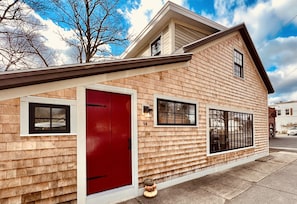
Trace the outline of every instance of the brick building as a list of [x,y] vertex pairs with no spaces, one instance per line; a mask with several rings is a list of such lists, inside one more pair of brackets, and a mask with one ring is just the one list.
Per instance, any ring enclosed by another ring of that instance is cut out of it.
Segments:
[[43,203],[112,203],[138,196],[143,193],[143,179],[153,178],[160,189],[251,161],[269,154],[268,139],[267,95],[274,92],[273,88],[244,24],[227,28],[193,13],[172,3],[168,2],[123,55],[123,59],[105,62],[63,66],[50,68],[0,73],[0,203],[24,203],[28,202]]

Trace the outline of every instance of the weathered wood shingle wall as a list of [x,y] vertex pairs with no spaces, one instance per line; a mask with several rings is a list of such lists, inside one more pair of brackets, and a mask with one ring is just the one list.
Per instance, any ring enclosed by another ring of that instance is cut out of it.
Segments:
[[[224,163],[267,151],[268,147],[267,91],[243,42],[239,33],[235,33],[192,51],[193,57],[186,67],[154,73],[124,78],[103,83],[109,85],[133,89],[137,91],[138,133],[138,151],[139,183],[141,184],[145,178],[151,177],[160,182],[188,174],[204,168]],[[0,102],[0,203],[24,203],[28,202],[43,203],[54,203],[69,202],[76,203],[76,171],[77,167],[76,154],[76,136],[58,136],[20,137],[20,98]],[[207,109],[208,105],[240,110],[245,110],[254,113],[254,125],[255,147],[213,156],[207,156]],[[193,100],[198,102],[198,127],[154,127],[154,117],[147,118],[142,115],[142,105],[147,104],[154,109],[154,94]],[[233,76],[233,52],[235,48],[244,54],[244,79]],[[76,100],[76,89],[73,88],[37,95],[41,97],[69,99]]]
[[[0,102],[0,204],[11,203],[64,203],[62,202],[76,203],[76,136],[46,136],[20,137],[20,99],[14,99]],[[40,95],[39,96],[45,97],[75,99],[75,89],[68,89]]]
[[[267,117],[267,91],[260,77],[254,64],[251,59],[239,33],[228,35],[228,36],[207,46],[193,50],[194,55],[188,66],[181,69],[170,70],[157,73],[139,76],[108,82],[106,84],[123,87],[131,88],[137,90],[138,96],[138,130],[139,184],[147,177],[151,177],[160,182],[191,173],[199,169],[238,159],[255,154],[255,153],[267,151],[268,146]],[[214,156],[207,156],[207,117],[206,113],[208,105],[227,107],[231,109],[251,111],[254,115],[254,124],[255,148],[251,148],[222,154]],[[198,102],[199,127],[154,127],[153,117],[146,118],[141,115],[142,104],[148,104],[155,109],[154,104],[154,94],[158,94],[194,100]],[[233,75],[233,54],[235,48],[244,54],[244,80]]]

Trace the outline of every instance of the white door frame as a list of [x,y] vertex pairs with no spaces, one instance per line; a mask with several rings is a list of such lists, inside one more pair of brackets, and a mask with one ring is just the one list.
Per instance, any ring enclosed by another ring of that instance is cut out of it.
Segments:
[[[130,89],[97,84],[99,85],[86,86],[77,88],[77,155],[77,202],[81,204],[94,204],[101,203],[99,204],[118,202],[132,198],[138,196],[138,160],[137,127],[137,94],[136,90]],[[131,137],[132,147],[131,151],[132,167],[132,185],[122,187],[98,193],[87,196],[87,189],[86,156],[86,89],[90,89],[115,93],[126,94],[131,96]]]

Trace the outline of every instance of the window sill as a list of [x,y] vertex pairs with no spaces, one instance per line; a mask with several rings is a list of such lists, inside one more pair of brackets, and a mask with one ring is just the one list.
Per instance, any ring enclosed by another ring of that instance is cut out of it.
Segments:
[[155,124],[154,127],[159,128],[196,128],[199,126],[197,125],[159,125]]
[[224,151],[215,153],[209,153],[208,151],[207,155],[208,157],[222,155],[222,154],[226,154],[240,151],[244,150],[253,149],[255,148],[254,144],[253,146],[242,148],[231,150]]
[[31,137],[40,136],[44,137],[49,136],[77,136],[77,133],[42,133],[44,134],[39,133],[37,134],[20,134],[21,137]]
[[233,75],[234,78],[245,81],[245,78],[244,77],[236,76],[238,75]]

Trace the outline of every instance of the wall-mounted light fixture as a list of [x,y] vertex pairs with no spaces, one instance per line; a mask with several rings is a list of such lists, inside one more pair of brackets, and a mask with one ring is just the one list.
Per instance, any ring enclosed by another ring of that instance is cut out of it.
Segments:
[[146,116],[144,117],[151,117],[151,112],[154,110],[147,105],[143,105],[143,110],[142,110],[144,115]]

